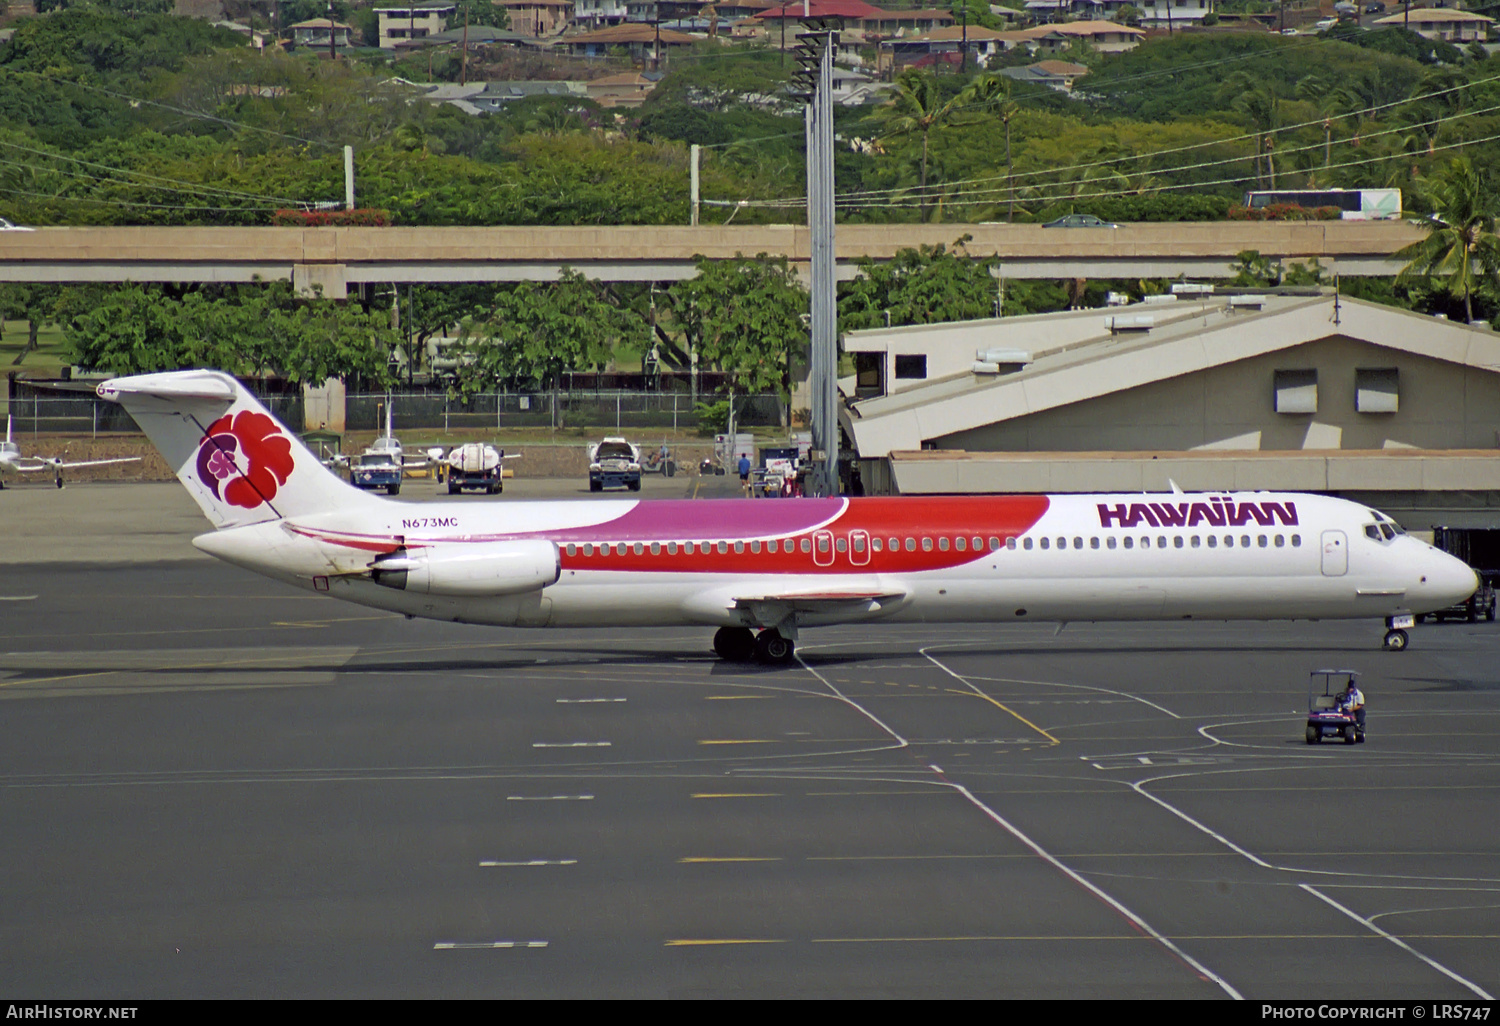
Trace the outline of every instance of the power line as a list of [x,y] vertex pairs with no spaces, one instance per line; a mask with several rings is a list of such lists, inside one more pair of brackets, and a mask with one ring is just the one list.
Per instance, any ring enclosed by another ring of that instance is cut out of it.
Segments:
[[[1293,131],[1321,124],[1333,118],[1329,116],[1278,127],[1265,132],[1254,132],[1139,154],[1133,154],[1059,167],[985,176],[947,183],[949,186],[1042,176],[1068,171],[1083,170],[1131,161],[1142,161],[1178,153],[1255,139],[1261,136]],[[1337,118],[1362,118],[1378,112],[1464,90],[1474,86],[1500,80],[1500,73],[1474,82],[1345,113]],[[899,188],[873,190],[857,190],[840,194],[840,196],[875,196],[907,191]],[[1187,168],[1159,169],[1151,173],[1169,173]],[[1465,116],[1480,112],[1465,112]]]
[[188,213],[213,212],[254,213],[257,208],[241,207],[185,206],[181,204],[159,204],[81,196],[66,196],[0,186],[0,193],[33,197],[62,203],[85,202],[136,208],[169,210]]
[[[103,182],[115,182],[119,184],[181,192],[208,194],[219,194],[224,196],[298,204],[304,201],[289,198],[249,193],[164,177],[89,161],[78,158],[25,146],[17,143],[0,140],[0,146],[8,147],[48,158],[67,161],[118,175],[132,175],[150,181],[134,182],[83,175],[76,176]],[[55,173],[72,174],[62,169],[7,161],[10,165]],[[168,185],[153,185],[152,181],[172,183]]]
[[228,119],[118,92],[77,80],[56,78],[39,72],[25,71],[15,71],[14,74],[31,75],[52,83],[70,85],[126,101],[133,105],[142,104],[159,108],[190,117],[265,134],[300,143],[337,149],[338,144],[295,136],[245,122]]
[[[1500,103],[1493,106],[1404,125],[1338,140],[1342,145],[1356,138],[1373,139],[1500,111]],[[1163,169],[1149,173],[1155,175],[1176,174],[1242,162],[1255,156],[1238,155],[1217,160]],[[1279,149],[1274,152],[1278,155],[1288,155],[1316,150],[1328,146],[1328,140]],[[1177,183],[1172,188],[1199,188],[1204,186],[1244,180],[1239,178],[1211,182]],[[1014,190],[1014,184],[996,185],[989,188],[974,190],[970,193],[1008,193]],[[940,187],[929,186],[925,197],[932,198],[948,195]],[[842,194],[848,205],[858,205],[857,201],[865,197],[858,193]],[[924,197],[920,189],[913,189],[901,198],[913,199]],[[950,183],[950,192],[951,186],[971,183]]]
[[[925,195],[919,186],[850,191],[837,194],[841,206],[850,200],[900,196],[912,198],[945,196],[954,186],[977,185],[993,182],[1007,182],[1007,192],[1019,180],[1086,170],[1134,161],[1143,161],[1164,156],[1290,132],[1327,122],[1332,118],[1320,118],[1256,133],[1249,133],[1161,150],[1009,174],[998,174],[929,185]],[[1500,79],[1500,74],[1458,86],[1349,112],[1339,118],[1361,118],[1377,112],[1441,96]],[[1389,133],[1483,114],[1500,108],[1491,107],[1445,116],[1429,121],[1369,134],[1365,138],[1374,138]],[[1246,156],[1235,156],[1218,160],[1145,171],[1154,175],[1172,174],[1246,160]],[[799,196],[779,199],[750,201],[751,206],[799,206],[803,201]],[[1312,143],[1286,152],[1317,148],[1325,143]],[[1193,188],[1210,183],[1189,183]],[[879,206],[869,202],[863,206]]]
[[[1110,198],[1139,194],[1140,190],[1108,190],[1094,193],[1060,194],[1054,196],[1026,197],[1025,202],[1044,203],[1083,199]],[[1166,192],[1198,188],[1208,185],[1244,183],[1250,176],[1240,176],[1206,183],[1167,184],[1156,188],[1152,192]],[[1329,170],[1359,166],[1393,160],[1410,155],[1400,154],[1384,154],[1358,160],[1347,161],[1328,165],[1322,170]],[[844,205],[846,209],[857,209],[871,207],[886,209],[917,208],[924,205],[918,201],[903,202],[867,203],[851,203]],[[1500,140],[1500,134],[1431,147],[1428,154]],[[1004,190],[994,189],[985,191],[1003,195]],[[963,204],[965,200],[960,199],[952,202]],[[981,201],[969,199],[969,203]]]

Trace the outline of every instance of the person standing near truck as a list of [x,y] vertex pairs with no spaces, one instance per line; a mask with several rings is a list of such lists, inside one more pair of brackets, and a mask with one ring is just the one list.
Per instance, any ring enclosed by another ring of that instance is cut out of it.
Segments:
[[751,462],[747,454],[742,454],[738,463],[738,470],[743,492],[747,497],[750,493],[750,482]]

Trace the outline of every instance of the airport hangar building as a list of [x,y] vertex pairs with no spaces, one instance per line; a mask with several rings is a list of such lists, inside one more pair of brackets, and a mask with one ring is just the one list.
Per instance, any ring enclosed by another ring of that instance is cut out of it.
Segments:
[[840,383],[848,397],[840,418],[868,494],[1058,493],[1193,490],[1296,490],[1342,496],[1386,511],[1414,533],[1446,529],[1451,550],[1486,569],[1500,569],[1500,336],[1489,330],[1340,296],[1330,288],[1165,296],[1123,307],[852,332],[842,338],[858,373]]

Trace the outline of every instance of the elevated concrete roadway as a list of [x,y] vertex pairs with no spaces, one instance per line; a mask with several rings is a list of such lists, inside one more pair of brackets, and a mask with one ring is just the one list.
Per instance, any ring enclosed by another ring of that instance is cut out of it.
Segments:
[[[142,227],[56,228],[0,233],[0,281],[125,281],[236,282],[291,279],[301,289],[321,287],[325,295],[342,298],[349,286],[365,283],[551,280],[566,266],[603,280],[676,280],[694,275],[694,255],[716,258],[763,253],[785,256],[804,271],[810,256],[809,232],[804,225],[765,226],[453,227],[426,228]],[[967,235],[969,253],[1000,256],[999,273],[1008,278],[1222,277],[1245,249],[1287,261],[1318,259],[1325,268],[1345,274],[1390,275],[1401,269],[1391,254],[1421,237],[1421,229],[1403,222],[1335,222],[1203,222],[1135,224],[1113,229],[1056,229],[1012,224],[846,225],[838,228],[837,251],[840,277],[853,277],[859,258],[888,259],[903,247],[945,244]]]

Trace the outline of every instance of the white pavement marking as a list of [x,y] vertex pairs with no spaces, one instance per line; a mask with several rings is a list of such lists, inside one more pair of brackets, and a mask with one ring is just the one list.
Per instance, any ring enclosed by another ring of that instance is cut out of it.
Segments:
[[555,700],[557,704],[584,704],[607,703],[623,703],[628,700],[625,698],[588,698],[574,699],[560,698]]
[[537,742],[531,745],[535,748],[575,748],[598,747],[610,747],[612,743],[607,741],[600,742],[569,742],[559,743]]
[[536,948],[545,948],[549,945],[547,941],[498,941],[496,942],[439,942],[434,944],[434,950],[474,950]]
[[896,740],[897,746],[903,748],[908,746],[909,742],[867,709],[845,695],[830,681],[806,662],[798,653],[795,657],[805,670],[822,682],[837,698],[855,709]]
[[1139,929],[1150,936],[1205,978],[1216,984],[1232,999],[1243,1000],[1243,996],[1231,984],[1199,962],[1117,900],[1064,864],[979,799],[964,786],[944,779],[943,784],[954,789],[1042,859],[1115,910]]
[[563,795],[541,796],[507,796],[506,801],[581,801],[594,800],[594,795]]
[[16,602],[31,601],[38,599],[39,595],[29,595],[25,596],[0,596],[0,601],[14,601]]
[[[1158,704],[1135,694],[1101,687],[1059,682],[1021,679],[974,676],[959,679],[968,680],[980,680],[999,683],[1013,683],[1098,692],[1117,696],[1146,705],[1176,719],[1181,719],[1181,716]],[[938,662],[927,654],[927,648],[944,647],[961,647],[953,644],[953,646],[932,646],[919,650],[924,656],[933,662]]]
[[480,861],[479,866],[484,868],[507,867],[556,866],[577,864],[577,859],[564,859],[556,860],[535,859],[520,861]]
[[1059,740],[1045,729],[1033,723],[974,685],[969,679],[952,670],[929,653],[925,647],[918,652],[930,662],[961,683],[975,695],[995,706],[1040,734],[1053,744],[1061,744]]
[[1298,887],[1318,898],[1371,931],[1386,939],[1474,993],[1484,1000],[1493,1001],[1494,997],[1475,984],[1442,965],[1428,956],[1419,952],[1404,941],[1322,893],[1309,884],[1303,883]]
[[[1266,766],[1238,769],[1212,770],[1205,773],[1194,772],[1162,775],[1135,782],[1127,781],[1127,786],[1259,867],[1285,873],[1296,873],[1338,878],[1354,878],[1392,880],[1425,880],[1443,883],[1466,883],[1487,884],[1500,883],[1500,879],[1451,877],[1413,876],[1402,874],[1325,870],[1274,864],[1255,855],[1176,807],[1144,789],[1144,785],[1170,780],[1199,777],[1208,775],[1277,772],[1285,771],[1286,766]],[[1325,886],[1334,886],[1330,881]]]

